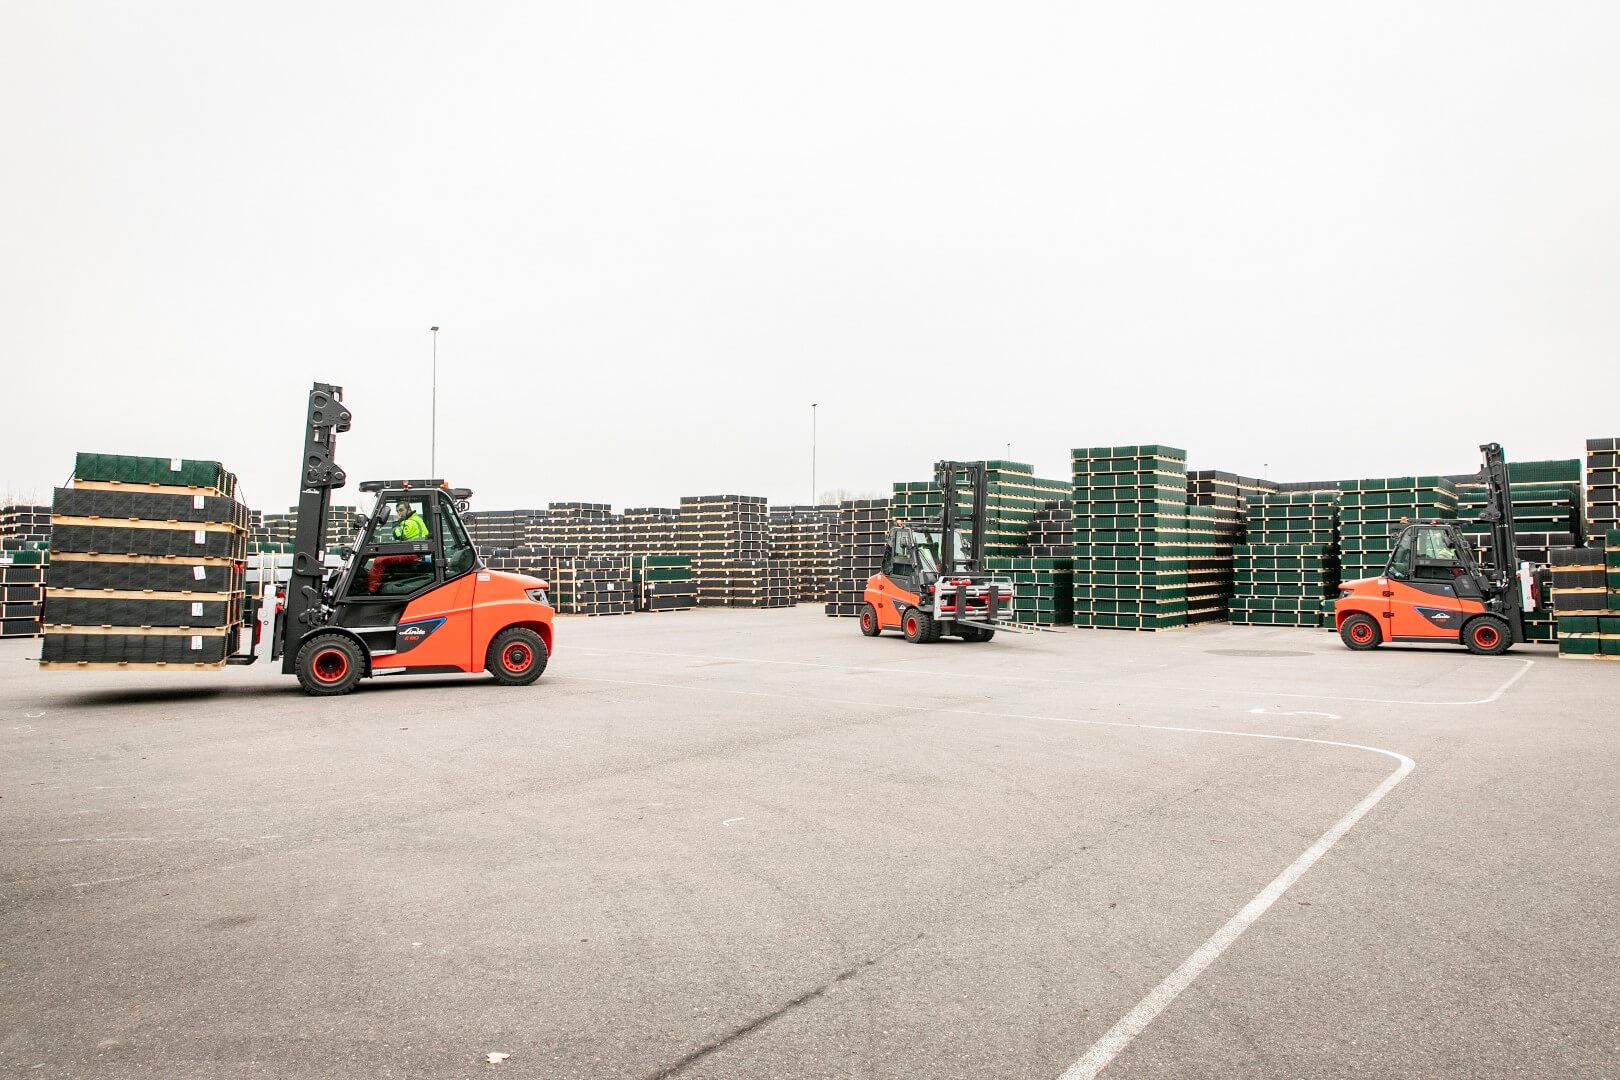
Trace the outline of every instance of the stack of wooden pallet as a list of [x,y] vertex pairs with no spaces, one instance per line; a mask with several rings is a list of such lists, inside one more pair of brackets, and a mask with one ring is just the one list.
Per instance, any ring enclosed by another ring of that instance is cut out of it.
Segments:
[[881,568],[890,511],[888,499],[857,499],[842,501],[839,505],[839,520],[837,528],[838,552],[835,585],[832,597],[824,606],[825,614],[834,617],[857,617],[864,602],[864,592],[867,580]]
[[678,535],[682,553],[691,556],[699,606],[724,606],[731,603],[733,564],[743,561],[750,562],[766,559],[768,543],[768,511],[765,497],[730,495],[681,497]]
[[1336,596],[1340,578],[1338,543],[1338,492],[1306,490],[1257,494],[1246,499],[1246,540],[1233,548],[1234,572],[1233,594],[1229,602],[1229,621],[1238,624],[1314,627],[1323,625],[1324,613]]
[[607,554],[623,552],[624,532],[622,519],[613,513],[610,504],[574,502],[551,502],[548,506],[542,523],[538,523],[538,540],[531,537],[529,541],[543,546],[581,548],[595,554]]
[[511,510],[471,511],[462,516],[470,539],[481,554],[488,555],[512,550],[529,542],[529,530],[531,523],[544,517],[542,512],[529,509]]
[[554,610],[559,614],[596,616],[630,614],[637,608],[631,559],[628,555],[603,555],[581,545],[519,546],[504,554],[490,556],[485,563],[490,568],[528,575],[545,581],[549,588],[548,597]]
[[1553,604],[1557,614],[1557,638],[1560,658],[1620,660],[1620,528],[1605,531],[1603,543],[1554,551],[1552,568]]
[[1187,480],[1185,451],[1157,444],[1079,449],[1072,450],[1074,533],[1073,609],[1076,626],[1140,630],[1158,630],[1187,625],[1188,617],[1187,590]]
[[[1584,541],[1581,508],[1581,464],[1578,458],[1552,461],[1515,462],[1508,464],[1517,541],[1516,559],[1542,565],[1551,564],[1553,552],[1577,547]],[[1472,538],[1476,556],[1487,566],[1493,561],[1489,538],[1490,526],[1480,516],[1487,504],[1487,490],[1478,475],[1448,478],[1457,484],[1459,529]],[[1540,610],[1523,616],[1527,640],[1552,642],[1556,637],[1556,619],[1549,605]]]
[[798,601],[822,603],[827,602],[832,590],[837,556],[836,535],[839,508],[835,505],[773,506],[770,511],[769,534],[770,558],[786,561],[789,565],[792,593]]
[[236,479],[217,462],[79,454],[72,487],[57,489],[53,506],[52,551],[47,580],[43,666],[121,666],[143,665],[216,667],[239,648],[244,609],[243,576],[247,545],[247,508],[235,500]]
[[792,590],[789,562],[778,559],[743,559],[739,560],[714,560],[706,563],[698,585],[698,601],[700,605],[754,608],[779,608],[796,605],[796,598]]
[[696,605],[696,583],[693,576],[690,556],[677,554],[631,554],[632,581],[637,601],[637,610],[652,612],[690,609]]
[[677,508],[654,507],[627,508],[621,515],[623,549],[631,554],[668,555],[681,553],[680,540],[680,512]]
[[1432,521],[1455,521],[1457,514],[1457,486],[1445,476],[1407,476],[1344,481],[1339,484],[1341,577],[1351,582],[1383,573],[1404,524]]
[[[249,551],[256,553],[291,553],[296,548],[297,508],[291,506],[286,514],[250,512],[247,524],[249,531]],[[326,531],[328,552],[353,543],[358,529],[361,513],[354,507],[333,505],[329,508]]]

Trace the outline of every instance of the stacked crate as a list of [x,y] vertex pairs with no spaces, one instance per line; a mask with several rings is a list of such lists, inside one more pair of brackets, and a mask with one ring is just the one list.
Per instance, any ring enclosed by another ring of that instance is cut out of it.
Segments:
[[[1557,461],[1513,462],[1508,465],[1517,543],[1516,560],[1541,565],[1551,564],[1553,552],[1573,548],[1582,543],[1583,529],[1581,510],[1581,463],[1577,458]],[[1480,519],[1488,500],[1488,491],[1478,475],[1450,478],[1457,482],[1459,530],[1469,536],[1481,564],[1490,565],[1494,559],[1490,548],[1490,524]],[[1527,640],[1552,642],[1556,637],[1556,619],[1549,607],[1523,616]]]
[[652,612],[690,609],[696,605],[696,585],[693,575],[690,556],[677,554],[650,554],[636,553],[630,555],[633,585],[637,602],[637,610]]
[[1454,521],[1457,515],[1457,488],[1452,481],[1442,476],[1410,476],[1340,482],[1340,555],[1342,580],[1351,581],[1377,576],[1383,572],[1404,524],[1432,521]]
[[0,638],[33,637],[40,633],[42,608],[45,592],[45,578],[48,552],[44,550],[0,550]]
[[[251,512],[247,525],[249,532],[249,549],[254,552],[293,552],[296,543],[297,511],[296,505],[283,514]],[[361,514],[357,508],[344,506],[330,506],[327,520],[327,545],[329,551],[352,543],[358,530]]]
[[1333,491],[1289,491],[1258,494],[1246,500],[1246,541],[1233,548],[1234,570],[1233,594],[1229,602],[1229,618],[1233,624],[1315,627],[1323,625],[1323,613],[1337,594],[1340,577],[1338,542],[1338,494]]
[[789,562],[778,559],[713,560],[705,565],[703,574],[698,583],[698,604],[705,606],[724,606],[754,608],[781,608],[795,605]]
[[0,508],[0,638],[36,636],[39,632],[44,592],[44,566],[47,560],[50,540],[50,506],[13,503]]
[[537,522],[529,534],[529,543],[545,546],[583,549],[594,554],[611,554],[623,551],[624,531],[622,519],[613,513],[609,504],[574,502],[551,502],[548,506],[542,522]]
[[840,502],[837,531],[838,553],[835,584],[831,599],[824,606],[825,614],[832,617],[857,617],[864,602],[864,592],[867,580],[881,569],[890,511],[889,499],[855,499]]
[[[986,480],[986,504],[982,555],[988,558],[1021,556],[1028,549],[1037,515],[1068,493],[1069,485],[1062,481],[1036,478],[1029,464],[991,459],[983,463]],[[894,483],[891,504],[892,517],[897,521],[933,526],[943,519],[943,492],[932,480]],[[967,519],[971,512],[973,494],[963,473],[958,490],[958,509],[961,519]]]
[[548,586],[548,597],[556,613],[571,615],[616,615],[632,613],[636,607],[636,593],[630,556],[624,555],[602,555],[582,546],[521,546],[506,553],[490,556],[486,561],[490,569],[523,574],[544,580]]
[[1620,660],[1620,529],[1609,529],[1602,544],[1554,551],[1551,571],[1560,658]]
[[771,558],[785,560],[789,566],[791,592],[797,601],[825,603],[831,593],[837,556],[836,539],[838,512],[837,505],[772,506],[769,524],[769,549]]
[[72,487],[57,489],[53,506],[51,558],[47,574],[43,666],[126,666],[135,665],[219,667],[240,644],[244,605],[243,578],[248,536],[246,507],[235,500],[235,477],[216,462],[79,454]]
[[1066,498],[1046,504],[1036,514],[1031,524],[1029,538],[1028,557],[1070,560],[1070,568],[1072,572],[1073,542],[1073,521],[1072,500]]
[[545,516],[541,512],[529,509],[514,510],[470,511],[462,517],[470,540],[481,553],[486,554],[509,551],[528,543],[531,524]]
[[1187,480],[1185,451],[1150,443],[1145,445],[1075,449],[1072,453],[1074,536],[1073,617],[1076,626],[1140,630],[1158,630],[1187,625]]
[[1228,620],[1234,586],[1234,549],[1244,541],[1248,500],[1278,489],[1276,484],[1219,470],[1195,470],[1188,473],[1189,500],[1188,517],[1188,621],[1193,624]]
[[1017,557],[994,556],[984,559],[984,569],[997,578],[1006,579],[1012,583],[1013,599],[1004,617],[1013,622],[1046,626],[1069,625],[1073,620],[1073,561],[1068,558]]
[[1586,520],[1589,526],[1589,533],[1594,536],[1611,529],[1620,528],[1620,438],[1610,437],[1586,440]]
[[623,550],[631,554],[646,555],[668,555],[680,553],[680,513],[678,509],[659,507],[627,508],[622,514]]
[[[768,512],[765,497],[715,495],[681,497],[677,536],[682,553],[691,556],[699,606],[724,606],[731,603],[733,574],[748,576],[735,564],[765,561],[768,542]],[[758,576],[763,579],[766,571],[761,566]],[[766,588],[762,579],[759,588]]]

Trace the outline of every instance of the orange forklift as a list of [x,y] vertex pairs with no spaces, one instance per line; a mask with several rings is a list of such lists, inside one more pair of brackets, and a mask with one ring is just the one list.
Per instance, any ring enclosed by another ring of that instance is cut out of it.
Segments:
[[472,492],[432,479],[363,482],[359,490],[377,495],[374,512],[362,521],[355,546],[342,548],[342,568],[328,569],[325,560],[330,493],[346,484],[346,475],[334,458],[335,435],[348,430],[353,416],[342,402],[342,388],[316,382],[309,396],[295,548],[290,579],[282,599],[273,581],[265,582],[248,648],[226,659],[229,664],[253,664],[265,643],[307,694],[329,696],[350,693],[364,677],[391,674],[468,673],[487,671],[502,685],[531,685],[543,672],[554,647],[553,614],[544,580],[485,569],[460,519]]
[[1480,518],[1490,526],[1491,564],[1482,567],[1465,536],[1452,521],[1405,524],[1382,576],[1343,583],[1335,607],[1335,623],[1344,644],[1354,651],[1372,650],[1384,642],[1460,643],[1474,653],[1496,656],[1525,641],[1523,614],[1537,610],[1547,568],[1519,561],[1507,464],[1500,444],[1482,445],[1487,504]]
[[[944,498],[938,523],[897,525],[888,530],[880,572],[867,579],[860,616],[861,633],[874,638],[887,629],[899,630],[909,643],[934,643],[948,634],[976,644],[990,641],[998,629],[1018,633],[1032,629],[1012,625],[1000,618],[1015,594],[1012,583],[983,572],[982,561],[988,482],[983,462],[937,462],[934,479]],[[960,504],[964,497],[970,506],[964,520]]]

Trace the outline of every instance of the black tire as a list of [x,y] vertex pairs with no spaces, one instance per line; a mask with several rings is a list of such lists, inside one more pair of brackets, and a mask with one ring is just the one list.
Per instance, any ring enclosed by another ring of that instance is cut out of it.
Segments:
[[1382,630],[1376,620],[1367,614],[1355,613],[1346,618],[1340,626],[1340,636],[1346,647],[1356,651],[1367,651],[1379,646],[1383,639]]
[[960,635],[964,641],[971,643],[983,643],[992,640],[995,634],[995,630],[976,627],[961,627]]
[[1499,655],[1506,652],[1512,645],[1511,630],[1507,621],[1498,616],[1486,614],[1476,617],[1465,624],[1462,630],[1462,641],[1471,652],[1482,655]]
[[937,639],[935,622],[929,614],[916,608],[909,608],[902,614],[902,629],[905,639],[912,643],[927,643]]
[[340,696],[352,692],[366,673],[366,657],[352,639],[343,634],[325,633],[311,638],[300,648],[295,665],[299,685],[305,693],[314,696]]
[[945,636],[945,624],[942,620],[930,618],[930,627],[928,635],[925,640],[925,643],[937,643]]
[[877,612],[873,605],[867,603],[862,606],[859,618],[861,631],[865,636],[872,637],[879,636],[882,631]]
[[496,681],[506,686],[524,686],[532,684],[543,674],[549,657],[544,641],[535,631],[522,627],[511,627],[497,634],[491,641],[486,654],[486,668]]

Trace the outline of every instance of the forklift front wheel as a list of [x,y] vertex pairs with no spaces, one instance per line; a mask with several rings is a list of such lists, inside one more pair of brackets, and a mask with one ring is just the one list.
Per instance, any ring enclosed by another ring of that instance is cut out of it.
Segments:
[[300,649],[296,662],[296,673],[301,687],[305,693],[315,696],[337,696],[347,694],[354,690],[365,673],[365,659],[353,640],[342,634],[322,634],[312,638]]
[[863,605],[860,614],[860,628],[863,635],[870,637],[880,636],[882,628],[879,622],[876,610],[872,604],[868,603]]
[[1363,651],[1375,648],[1382,642],[1382,632],[1377,622],[1371,617],[1365,614],[1357,613],[1346,618],[1340,628],[1340,636],[1346,646],[1353,650]]
[[511,627],[498,634],[491,642],[486,657],[486,668],[495,679],[504,685],[523,686],[531,684],[542,675],[547,663],[548,655],[544,642],[535,631],[522,627]]
[[1511,631],[1506,621],[1496,615],[1482,615],[1472,620],[1464,626],[1462,636],[1465,646],[1472,652],[1483,655],[1499,655],[1507,651],[1512,644]]
[[911,607],[905,613],[902,619],[902,627],[905,639],[912,643],[927,643],[937,639],[933,633],[935,626],[933,618],[927,613]]

